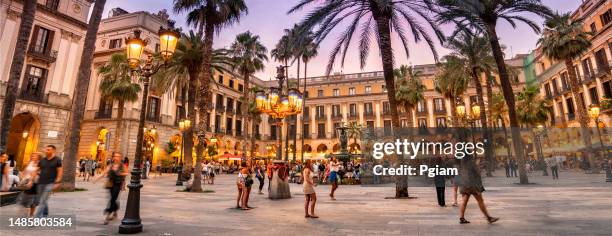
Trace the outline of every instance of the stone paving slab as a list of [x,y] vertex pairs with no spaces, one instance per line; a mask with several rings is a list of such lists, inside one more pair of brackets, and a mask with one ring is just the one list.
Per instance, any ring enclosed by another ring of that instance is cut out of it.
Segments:
[[[539,184],[525,187],[515,185],[516,179],[501,177],[487,178],[484,182],[496,187],[486,187],[485,200],[492,215],[502,217],[496,224],[487,224],[474,200],[470,201],[466,216],[472,223],[468,225],[458,225],[458,207],[437,207],[434,187],[413,187],[408,190],[416,199],[402,200],[384,199],[395,194],[393,186],[365,187],[357,185],[341,185],[337,193],[337,200],[333,201],[327,196],[331,186],[323,185],[316,187],[318,198],[316,213],[322,218],[306,220],[303,216],[303,197],[301,185],[291,184],[292,198],[283,200],[270,200],[252,190],[251,205],[258,208],[246,211],[232,209],[236,202],[235,176],[219,175],[215,185],[204,185],[213,193],[196,193],[176,192],[180,187],[175,186],[176,175],[154,177],[144,181],[141,198],[141,215],[145,231],[141,235],[352,235],[612,235],[612,184],[603,182],[603,175],[584,175],[580,173],[562,172],[560,181],[553,181],[547,177],[540,177],[533,173],[531,179]],[[107,203],[108,193],[102,188],[103,180],[95,184],[88,182],[78,182],[76,186],[88,189],[88,191],[68,193],[56,193],[50,199],[50,214],[77,214],[77,230],[47,232],[38,230],[9,231],[0,228],[0,235],[116,235],[120,222],[116,220],[107,225],[102,225],[102,212]],[[0,208],[0,215],[22,215],[25,211],[18,204]],[[122,217],[128,192],[121,192],[120,203]],[[446,189],[447,204],[452,203],[450,188]]]

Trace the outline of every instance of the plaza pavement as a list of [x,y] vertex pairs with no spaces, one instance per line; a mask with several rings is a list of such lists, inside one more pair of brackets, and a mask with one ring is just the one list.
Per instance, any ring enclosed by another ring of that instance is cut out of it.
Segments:
[[[139,235],[368,235],[612,235],[612,183],[605,183],[603,174],[589,175],[563,170],[560,174],[561,180],[554,181],[549,177],[542,177],[540,173],[532,173],[530,180],[538,183],[524,187],[516,185],[517,178],[494,177],[485,179],[486,186],[485,199],[491,214],[502,218],[495,224],[487,224],[473,199],[469,202],[466,218],[473,223],[466,225],[458,224],[458,207],[437,207],[434,187],[413,187],[408,190],[416,199],[402,200],[384,199],[394,195],[394,186],[374,187],[364,187],[357,185],[341,185],[337,192],[337,201],[331,201],[328,196],[330,186],[324,185],[316,187],[318,198],[316,213],[322,218],[305,220],[303,210],[303,197],[301,185],[291,184],[292,199],[272,201],[253,190],[250,205],[257,207],[248,211],[235,210],[236,192],[234,175],[219,175],[214,185],[205,185],[205,189],[215,191],[211,193],[176,192],[180,187],[175,186],[176,175],[155,176],[144,181],[141,198],[141,215],[145,231]],[[50,201],[50,215],[77,214],[77,230],[54,231],[26,230],[10,231],[0,228],[0,235],[116,235],[120,221],[116,220],[107,225],[102,225],[102,212],[107,203],[108,194],[102,187],[104,180],[96,184],[78,181],[77,186],[88,191],[53,194]],[[23,214],[23,208],[17,204],[0,208],[1,215]],[[122,192],[120,199],[120,219],[126,204],[127,192]],[[447,205],[452,204],[450,188],[446,188]]]

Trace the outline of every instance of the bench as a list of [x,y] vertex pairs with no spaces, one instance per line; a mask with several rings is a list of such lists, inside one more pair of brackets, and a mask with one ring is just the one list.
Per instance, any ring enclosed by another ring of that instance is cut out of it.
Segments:
[[20,192],[18,191],[16,192],[0,192],[0,206],[4,206],[8,205],[15,204],[17,203],[17,199],[19,195]]

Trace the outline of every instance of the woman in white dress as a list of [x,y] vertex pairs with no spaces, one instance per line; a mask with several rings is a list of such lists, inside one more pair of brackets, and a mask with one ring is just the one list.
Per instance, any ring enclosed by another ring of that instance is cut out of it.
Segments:
[[[316,186],[313,179],[312,161],[309,158],[305,163],[302,174],[303,178],[303,189],[305,196],[305,202],[304,206],[305,212],[305,218],[319,218],[314,212],[316,201],[316,194],[314,188]],[[310,207],[310,213],[308,212]]]

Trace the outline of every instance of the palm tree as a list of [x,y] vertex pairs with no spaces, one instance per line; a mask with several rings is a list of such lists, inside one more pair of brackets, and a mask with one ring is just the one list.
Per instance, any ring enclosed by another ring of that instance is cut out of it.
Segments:
[[127,58],[125,53],[116,53],[111,56],[110,60],[103,66],[98,68],[97,73],[103,78],[99,85],[99,90],[102,97],[112,100],[118,101],[117,126],[113,146],[113,150],[119,150],[119,143],[122,138],[122,126],[125,102],[134,102],[138,100],[139,95],[141,88],[138,83],[133,83],[130,71],[130,68],[127,62]]
[[424,100],[424,94],[426,87],[422,83],[420,79],[421,71],[416,71],[412,66],[401,65],[400,68],[394,70],[394,75],[396,79],[396,84],[397,88],[396,92],[395,97],[399,105],[403,106],[406,112],[408,123],[408,127],[413,127],[413,123],[412,114],[413,109],[419,102]]
[[512,156],[510,144],[508,141],[508,136],[506,126],[506,116],[505,116],[508,112],[507,106],[505,102],[504,96],[500,93],[496,93],[491,96],[492,98],[490,103],[490,107],[491,119],[494,123],[501,122],[501,127],[504,133],[504,137],[507,153],[507,157],[510,158]]
[[[162,70],[153,77],[153,82],[159,89],[167,91],[173,88],[178,88],[182,89],[187,88],[187,118],[195,125],[196,118],[195,105],[198,97],[197,90],[202,69],[201,65],[203,60],[203,35],[190,30],[188,34],[183,34],[178,43],[174,54],[172,58]],[[188,176],[192,173],[193,159],[193,128],[186,130],[183,145],[185,149],[183,175]],[[194,184],[197,179],[198,175],[194,175]],[[202,185],[193,184],[196,189]]]
[[600,171],[596,167],[595,159],[591,155],[592,151],[591,134],[588,127],[590,122],[586,109],[580,104],[586,104],[581,94],[582,88],[577,77],[577,72],[573,65],[573,60],[579,58],[582,54],[590,49],[591,45],[590,37],[592,33],[584,31],[582,21],[573,19],[570,13],[561,14],[557,13],[545,21],[545,28],[542,36],[538,41],[538,45],[541,46],[543,52],[548,58],[558,61],[563,61],[568,72],[571,92],[576,101],[576,105],[578,116],[578,120],[580,124],[583,142],[587,150],[584,154],[589,160],[590,165],[594,172]]
[[[386,0],[338,0],[334,1],[302,0],[288,12],[295,12],[309,5],[317,5],[300,24],[307,30],[317,29],[314,33],[315,42],[321,42],[339,25],[346,19],[348,24],[347,28],[342,32],[330,54],[327,69],[327,75],[331,72],[337,57],[340,57],[342,65],[356,32],[358,32],[359,44],[360,66],[364,68],[369,53],[372,36],[376,37],[374,41],[378,43],[379,50],[383,67],[384,76],[392,117],[392,125],[395,130],[401,128],[397,109],[396,94],[393,74],[394,64],[391,36],[392,31],[396,32],[407,56],[409,55],[408,44],[409,33],[411,33],[416,43],[425,40],[437,61],[438,56],[433,40],[423,23],[433,30],[439,41],[443,41],[443,35],[429,15],[429,11],[423,1],[405,0],[390,1]],[[407,178],[398,178],[396,182],[396,198],[408,197]]]
[[458,122],[458,119],[456,115],[456,108],[457,100],[467,89],[470,76],[466,70],[465,65],[465,60],[452,55],[448,55],[443,58],[444,63],[441,63],[441,69],[434,79],[434,89],[451,102],[451,116],[453,122]]
[[[550,112],[553,110],[548,100],[545,100],[539,97],[539,92],[538,87],[532,86],[527,86],[523,90],[517,94],[518,108],[517,114],[520,122],[530,128],[532,132],[532,137],[535,144],[537,141],[537,136],[534,128],[538,125],[544,124],[548,121]],[[538,153],[537,158],[538,158],[539,168],[542,168],[544,175],[547,175],[547,171],[544,162],[544,157],[539,148],[535,147],[536,152]]]
[[[490,46],[487,39],[476,35],[470,32],[464,31],[459,33],[456,37],[449,38],[445,47],[452,51],[450,55],[463,59],[465,66],[471,77],[477,93],[478,100],[478,104],[482,109],[486,109],[484,101],[483,88],[481,81],[481,76],[484,72],[489,71],[494,68],[495,62],[493,57],[491,54]],[[485,142],[485,158],[487,166],[486,175],[490,177],[494,168],[493,163],[492,149],[491,142]],[[484,134],[485,139],[491,140],[491,136],[488,127],[487,112],[481,112],[480,119]]]
[[516,27],[517,21],[525,23],[537,33],[540,32],[540,27],[533,21],[523,16],[524,13],[532,13],[542,17],[546,17],[551,15],[550,9],[542,4],[540,0],[425,0],[430,7],[431,10],[437,14],[437,19],[440,24],[452,23],[456,25],[457,29],[452,36],[456,36],[459,32],[467,30],[473,32],[486,34],[490,44],[497,67],[503,93],[508,109],[514,149],[518,159],[520,182],[522,184],[528,184],[528,178],[525,169],[525,160],[516,111],[514,95],[505,62],[504,57],[497,33],[496,28],[498,20],[506,20],[512,27]]
[[2,119],[0,123],[0,149],[5,150],[6,145],[8,138],[10,129],[11,121],[13,117],[15,105],[19,89],[19,84],[21,77],[28,43],[32,29],[36,11],[37,0],[24,0],[17,40],[10,69],[7,87],[2,109]]
[[86,100],[91,74],[91,68],[97,35],[98,30],[106,0],[96,0],[90,17],[84,41],[83,50],[77,76],[75,97],[73,99],[71,121],[69,138],[66,143],[66,153],[63,160],[64,172],[62,178],[62,188],[71,191],[75,189],[75,180],[78,145],[80,141],[81,132],[81,125],[85,109]]
[[[243,101],[241,111],[244,119],[243,130],[243,134],[244,140],[242,149],[245,156],[246,156],[246,148],[248,140],[248,133],[250,114],[248,110],[251,102],[250,90],[249,86],[250,84],[249,80],[251,75],[258,71],[264,70],[264,61],[268,61],[267,53],[267,49],[259,40],[259,36],[255,35],[248,31],[237,35],[235,40],[230,47],[230,50],[234,64],[233,68],[241,73],[244,80]],[[247,165],[250,166],[251,159],[247,159]],[[251,157],[254,155],[251,152]]]
[[[301,50],[299,54],[304,64],[304,78],[303,89],[302,91],[304,95],[303,97],[302,110],[304,111],[305,109],[307,97],[305,96],[306,92],[307,84],[307,73],[308,63],[310,60],[318,55],[318,44],[315,43],[311,32],[307,32],[302,38],[300,46]],[[304,137],[309,130],[302,130],[301,149],[301,156],[303,160],[304,154],[304,149],[303,151],[304,143]],[[304,126],[304,122],[310,118],[302,115],[302,129]]]
[[[199,85],[198,98],[198,116],[200,117],[198,127],[198,145],[196,149],[197,158],[201,160],[204,152],[205,136],[205,132],[209,122],[207,113],[208,107],[212,100],[212,94],[210,90],[210,79],[212,76],[213,43],[215,33],[220,32],[224,28],[229,26],[239,21],[243,13],[247,14],[248,10],[244,0],[174,0],[173,9],[176,13],[189,12],[187,21],[190,25],[198,27],[199,31],[204,33],[201,68],[201,80]],[[201,165],[196,165],[196,174],[201,170]],[[196,182],[194,177],[194,187]]]

